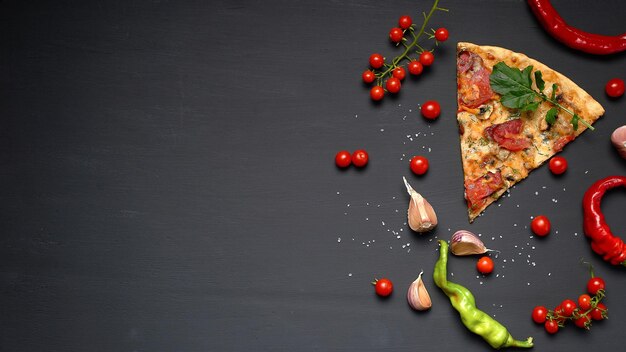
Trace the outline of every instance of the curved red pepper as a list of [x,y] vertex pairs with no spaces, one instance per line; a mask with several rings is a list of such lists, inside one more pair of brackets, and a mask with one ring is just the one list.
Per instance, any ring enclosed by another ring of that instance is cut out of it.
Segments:
[[591,246],[594,252],[603,256],[604,260],[609,262],[614,265],[626,265],[626,246],[621,238],[613,235],[609,227],[606,223],[605,218],[600,208],[602,198],[606,191],[616,187],[626,187],[626,177],[622,176],[610,176],[594,183],[586,192],[583,199],[584,225],[584,229],[585,235],[591,239]]
[[551,4],[549,0],[527,0],[528,3],[536,17],[545,29],[556,39],[570,47],[587,53],[603,55],[617,53],[626,50],[626,33],[615,36],[608,36],[590,33],[568,25],[557,12]]

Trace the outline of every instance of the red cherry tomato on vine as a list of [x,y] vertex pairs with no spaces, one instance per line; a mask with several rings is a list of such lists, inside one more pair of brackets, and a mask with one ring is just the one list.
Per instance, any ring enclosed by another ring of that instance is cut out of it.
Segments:
[[531,223],[531,228],[534,233],[538,236],[544,237],[545,236],[549,234],[551,226],[549,219],[545,216],[541,215],[534,218]]
[[575,325],[580,328],[589,329],[591,319],[589,315],[584,315],[579,318],[574,320]]
[[405,77],[406,76],[406,72],[404,68],[402,67],[396,67],[392,72],[393,77],[394,77],[402,81]]
[[357,167],[364,167],[368,162],[369,158],[368,154],[365,150],[361,150],[363,149],[355,151],[352,155],[352,164]]
[[377,295],[382,297],[386,297],[390,295],[393,291],[393,286],[392,282],[388,279],[387,278],[383,278],[383,279],[376,280],[373,284],[375,285],[375,290]]
[[434,56],[432,52],[428,51],[425,51],[420,54],[419,59],[420,63],[424,66],[429,66],[433,64],[434,60]]
[[426,101],[421,107],[421,113],[425,118],[433,120],[437,118],[440,114],[440,106],[438,102],[436,101]]
[[384,59],[383,56],[377,53],[373,54],[369,57],[369,63],[371,67],[377,69],[382,67],[384,63]]
[[606,84],[605,88],[606,94],[613,98],[615,98],[619,97],[623,95],[625,91],[625,84],[623,80],[618,78],[614,78],[610,80]]
[[551,158],[549,164],[549,168],[552,173],[556,175],[558,175],[562,174],[567,170],[568,166],[567,160],[565,158],[558,156],[556,156]]
[[547,320],[549,321],[546,321],[544,326],[546,331],[550,334],[554,334],[558,332],[559,328],[558,324],[556,321],[552,320]]
[[561,316],[562,315],[566,317],[571,317],[573,313],[576,308],[576,304],[573,300],[567,299],[561,303],[562,312]]
[[442,27],[442,28],[437,29],[435,32],[435,39],[440,42],[443,42],[447,40],[449,36],[449,33],[447,29]]
[[420,62],[416,60],[412,60],[408,65],[409,72],[413,75],[419,75],[421,74],[423,70],[423,66]]
[[606,307],[603,303],[598,303],[596,307],[596,308],[593,309],[590,314],[592,319],[595,320],[600,320],[604,319],[603,312],[606,312],[607,308]]
[[389,33],[389,37],[392,42],[397,43],[401,41],[403,37],[404,34],[402,29],[397,27],[395,27],[391,29]]
[[399,79],[395,77],[390,77],[386,82],[386,89],[391,93],[397,93],[400,91],[401,87],[401,83]]
[[398,24],[400,28],[404,29],[408,29],[412,24],[412,20],[410,16],[400,16]]
[[532,318],[535,323],[541,324],[545,322],[546,321],[547,313],[547,308],[543,306],[536,306],[533,310],[532,314]]
[[421,175],[425,174],[428,170],[429,166],[429,162],[428,159],[422,156],[416,156],[411,159],[410,164],[410,170],[417,175]]
[[351,163],[351,155],[349,151],[344,150],[337,153],[335,158],[335,162],[337,166],[341,168],[345,168],[349,166]]
[[370,96],[372,100],[376,101],[380,101],[384,96],[384,89],[380,86],[375,86],[371,88],[370,92]]
[[600,290],[604,290],[605,288],[605,283],[603,279],[599,277],[593,277],[588,281],[587,285],[587,289],[588,293],[592,295],[596,295]]
[[582,311],[586,311],[590,309],[591,307],[591,297],[587,294],[583,294],[579,296],[578,301],[578,305]]
[[371,83],[375,80],[375,76],[374,72],[370,71],[371,70],[367,70],[363,72],[362,76],[362,80],[366,83]]
[[477,269],[480,273],[484,274],[488,274],[492,272],[494,268],[494,264],[491,258],[486,256],[480,258],[477,263]]

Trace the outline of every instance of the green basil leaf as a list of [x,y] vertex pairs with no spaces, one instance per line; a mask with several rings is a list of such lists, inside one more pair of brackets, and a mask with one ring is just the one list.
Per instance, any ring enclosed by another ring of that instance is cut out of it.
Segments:
[[556,96],[556,92],[558,88],[558,86],[555,82],[552,86],[552,90],[551,99],[552,100],[554,101]]
[[501,103],[506,107],[517,109],[522,109],[534,101],[535,96],[533,92],[521,91],[511,91],[501,96]]
[[540,103],[541,102],[532,102],[528,104],[521,108],[522,111],[535,111],[538,107]]
[[532,89],[532,80],[531,75],[533,68],[533,66],[532,65],[525,67],[521,74],[522,78],[522,81],[525,87],[527,87],[530,89]]
[[532,91],[531,86],[522,76],[522,72],[519,70],[508,66],[502,62],[498,62],[493,68],[493,70],[490,76],[490,83],[492,90],[499,94],[503,95],[513,91],[528,90]]
[[574,114],[571,120],[571,122],[575,131],[578,129],[578,125],[579,117],[577,114]]
[[545,118],[546,122],[551,125],[556,121],[556,117],[558,112],[558,109],[555,107],[553,107],[547,111]]
[[542,93],[545,87],[545,83],[543,79],[542,78],[542,72],[540,71],[535,71],[534,74],[535,78],[535,82],[538,89],[539,89]]

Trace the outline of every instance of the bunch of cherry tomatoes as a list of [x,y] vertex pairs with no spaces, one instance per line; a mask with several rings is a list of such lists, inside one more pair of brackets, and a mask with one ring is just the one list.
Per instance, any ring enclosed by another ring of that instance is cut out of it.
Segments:
[[[381,54],[377,53],[370,55],[369,60],[370,69],[365,70],[362,74],[362,81],[368,84],[378,81],[370,90],[370,96],[372,100],[377,101],[383,99],[386,91],[393,94],[398,93],[402,86],[401,82],[406,76],[406,69],[399,63],[404,60],[408,60],[407,68],[410,74],[417,76],[421,75],[425,66],[429,66],[433,64],[435,58],[433,52],[421,49],[415,41],[409,45],[403,44],[406,40],[405,35],[409,30],[414,37],[416,36],[412,33],[414,29],[411,17],[406,15],[399,17],[398,26],[391,29],[389,33],[389,39],[398,46],[401,42],[406,48],[403,54],[394,58],[391,63],[386,63],[384,58]],[[449,33],[447,29],[443,27],[433,31],[431,37],[440,42],[446,41],[449,37]],[[412,47],[417,45],[420,49],[415,52],[419,53],[419,59],[411,59],[407,55]]]
[[566,299],[553,310],[549,310],[544,306],[537,306],[533,309],[532,316],[533,321],[539,324],[544,324],[545,330],[550,334],[554,334],[558,332],[559,328],[564,327],[567,320],[573,320],[575,325],[580,328],[590,329],[592,321],[599,321],[607,318],[607,306],[600,301],[605,297],[605,283],[603,279],[599,277],[594,277],[593,273],[587,284],[587,293],[583,294],[579,296],[577,302],[570,299]]

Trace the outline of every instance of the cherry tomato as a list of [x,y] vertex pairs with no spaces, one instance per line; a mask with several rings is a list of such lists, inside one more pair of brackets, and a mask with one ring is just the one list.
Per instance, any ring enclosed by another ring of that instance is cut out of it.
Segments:
[[606,94],[610,96],[611,97],[615,98],[619,97],[623,95],[625,91],[625,84],[623,80],[618,78],[614,78],[610,80],[606,84],[605,88]]
[[419,75],[421,74],[423,70],[423,66],[420,62],[416,60],[412,60],[408,65],[409,71],[412,75]]
[[578,301],[578,305],[582,311],[586,311],[590,309],[591,307],[591,298],[590,296],[586,294],[583,294],[579,296]]
[[361,149],[356,151],[352,154],[352,164],[357,167],[364,167],[368,162],[369,158],[368,153],[364,150]]
[[410,16],[400,16],[398,24],[400,28],[404,29],[408,29],[412,24],[412,20]]
[[542,306],[536,306],[533,310],[532,314],[532,318],[535,323],[541,324],[545,322],[546,320],[547,315],[547,311],[546,307]]
[[362,76],[362,80],[366,83],[371,83],[375,80],[375,76],[374,72],[370,71],[371,70],[367,70],[363,72]]
[[480,273],[484,274],[488,274],[492,272],[494,268],[494,264],[491,258],[486,256],[480,258],[477,263],[477,269]]
[[590,323],[591,323],[591,319],[589,315],[583,315],[574,321],[575,325],[580,328],[589,329]]
[[[555,315],[558,316],[563,316],[563,310],[560,304],[554,310]],[[554,320],[558,323],[563,323],[565,320],[565,318],[563,317],[558,317]]]
[[392,282],[388,279],[387,278],[384,278],[377,280],[373,283],[375,286],[375,290],[377,295],[382,297],[386,297],[390,295],[393,291],[393,286]]
[[341,168],[345,168],[349,166],[351,163],[351,155],[349,151],[344,150],[337,153],[335,158],[335,162],[337,166]]
[[402,81],[405,77],[406,76],[406,72],[404,68],[402,67],[396,67],[392,72],[393,77],[394,77]]
[[421,113],[425,118],[433,120],[437,118],[440,114],[440,106],[438,102],[436,101],[430,100],[432,101],[427,101],[422,105],[421,109]]
[[419,59],[420,63],[424,66],[429,66],[433,64],[434,60],[434,56],[432,52],[428,51],[425,51],[420,54]]
[[449,33],[447,29],[442,27],[442,28],[437,29],[435,32],[435,39],[440,42],[443,42],[447,40],[449,36]]
[[410,170],[417,175],[421,175],[425,174],[428,170],[429,166],[429,162],[428,159],[422,156],[416,156],[411,159],[410,164]]
[[380,86],[375,86],[371,88],[370,92],[370,96],[372,100],[376,101],[380,101],[384,96],[384,89]]
[[389,37],[392,42],[397,43],[401,41],[403,37],[404,34],[402,29],[397,27],[395,27],[391,29],[389,33]]
[[562,315],[566,317],[571,317],[574,312],[576,308],[576,304],[573,300],[569,299],[567,299],[562,302],[560,306],[562,307]]
[[587,285],[587,289],[588,293],[592,295],[596,295],[600,290],[604,290],[605,288],[605,283],[603,279],[599,277],[593,277],[588,281]]
[[558,332],[559,328],[558,324],[556,321],[552,320],[547,320],[549,321],[546,321],[544,326],[546,331],[550,334],[554,334]]
[[550,231],[551,225],[549,219],[545,216],[541,215],[534,218],[531,223],[531,228],[534,233],[538,236],[539,236],[543,237],[548,235]]
[[602,303],[598,303],[596,307],[592,310],[590,314],[592,319],[595,320],[603,320],[607,310],[606,306]]
[[384,63],[384,59],[383,56],[377,53],[373,54],[369,57],[369,63],[371,67],[377,69],[382,67]]
[[397,93],[400,91],[401,87],[401,83],[399,79],[395,77],[390,77],[386,82],[386,89],[391,93]]
[[568,166],[567,160],[565,158],[558,156],[556,156],[551,158],[549,164],[549,168],[552,173],[556,175],[558,175],[562,174],[567,170]]

